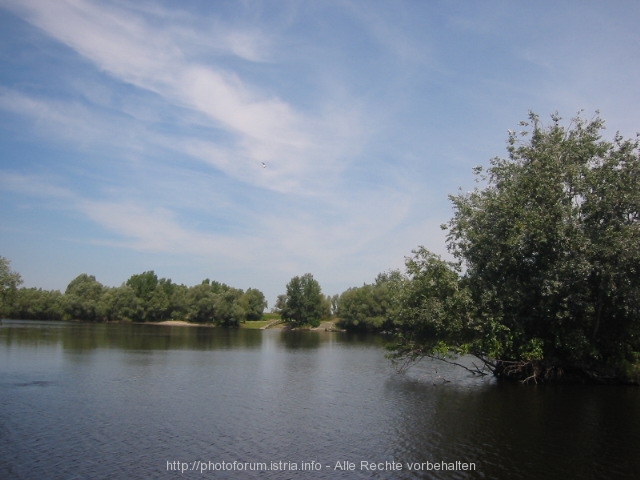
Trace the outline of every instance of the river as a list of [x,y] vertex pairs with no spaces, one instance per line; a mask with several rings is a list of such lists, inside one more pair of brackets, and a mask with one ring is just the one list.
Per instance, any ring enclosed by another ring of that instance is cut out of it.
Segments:
[[459,368],[426,361],[399,375],[385,358],[384,338],[332,332],[285,332],[278,330],[228,330],[216,328],[33,322],[4,320],[0,330],[0,479],[248,479],[413,479],[640,479],[640,387],[553,386],[505,384],[488,377],[476,378]]

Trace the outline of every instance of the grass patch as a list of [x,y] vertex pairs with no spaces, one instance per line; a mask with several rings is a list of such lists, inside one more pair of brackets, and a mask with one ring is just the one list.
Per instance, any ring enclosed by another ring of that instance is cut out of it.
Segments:
[[241,328],[255,329],[259,329],[264,327],[274,322],[281,320],[280,315],[276,313],[268,313],[264,314],[260,320],[243,322],[241,325]]
[[272,322],[271,320],[258,320],[256,321],[249,321],[243,322],[240,326],[242,327],[240,328],[254,329],[258,329],[262,328]]

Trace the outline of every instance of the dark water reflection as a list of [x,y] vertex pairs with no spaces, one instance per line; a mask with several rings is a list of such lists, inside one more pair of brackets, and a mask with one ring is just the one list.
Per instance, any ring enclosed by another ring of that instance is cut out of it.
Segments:
[[[395,373],[385,358],[381,338],[321,332],[289,332],[155,326],[15,322],[5,321],[0,330],[0,478],[32,479],[117,478],[304,478],[565,479],[638,478],[640,463],[640,389],[613,387],[525,387],[469,377],[464,371],[426,362],[400,376]],[[320,471],[209,471],[204,473],[172,471],[173,462],[198,462],[319,462]],[[475,462],[476,471],[407,471],[407,462]],[[403,471],[361,471],[360,461],[403,463]],[[354,471],[335,471],[336,462],[354,462]]]

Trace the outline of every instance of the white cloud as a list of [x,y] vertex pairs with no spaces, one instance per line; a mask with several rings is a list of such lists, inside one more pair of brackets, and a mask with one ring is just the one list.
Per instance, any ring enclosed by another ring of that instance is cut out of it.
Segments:
[[[111,6],[81,0],[53,2],[29,0],[13,5],[31,22],[71,48],[117,79],[161,96],[168,106],[178,111],[185,108],[210,119],[209,126],[226,135],[226,149],[197,138],[185,149],[237,179],[241,178],[281,192],[294,189],[299,193],[318,190],[318,180],[339,169],[346,158],[336,156],[346,137],[352,142],[359,142],[357,109],[346,108],[325,110],[322,117],[310,117],[299,112],[289,103],[271,93],[266,93],[237,75],[213,64],[204,65],[187,59],[170,29],[155,29],[130,12]],[[213,34],[218,38],[224,33],[230,51],[253,49],[259,40],[254,32],[233,31],[225,27],[222,34]],[[265,183],[249,169],[257,162],[267,162],[271,167]],[[326,147],[336,142],[340,148]],[[273,174],[277,174],[277,181],[271,181]],[[243,58],[252,57],[246,51]],[[203,156],[205,149],[212,154]]]
[[183,65],[184,69],[180,76],[171,84],[176,96],[184,100],[190,107],[203,113],[233,131],[254,140],[285,145],[301,143],[300,134],[294,125],[305,121],[294,113],[291,107],[284,102],[275,98],[267,98],[248,86],[235,75],[213,70],[207,67]]
[[153,208],[128,201],[101,201],[80,199],[75,207],[90,219],[111,233],[116,233],[120,239],[112,243],[118,246],[147,252],[166,253],[203,256],[212,255],[236,258],[240,242],[238,238],[232,240],[220,235],[199,232],[185,228],[181,225],[174,212],[164,207]]
[[[615,41],[617,24],[584,33],[573,24],[563,35],[540,36],[538,27],[516,11],[483,7],[471,11],[419,2],[400,3],[392,12],[377,3],[283,4],[276,2],[261,10],[253,4],[183,3],[179,7],[151,2],[71,0],[0,0],[0,4],[30,24],[15,27],[26,37],[11,40],[22,49],[3,73],[0,85],[0,121],[23,139],[8,145],[0,169],[0,187],[41,204],[82,242],[106,245],[159,259],[181,257],[185,269],[226,264],[228,276],[259,275],[267,285],[271,276],[284,286],[290,276],[308,271],[338,284],[372,281],[378,272],[397,265],[419,244],[444,254],[443,234],[437,227],[451,216],[446,197],[462,183],[472,183],[470,167],[504,153],[505,132],[532,109],[543,115],[558,108],[567,117],[580,108],[600,107],[609,125],[637,125],[632,78],[640,71],[632,52],[637,30],[626,27]],[[563,25],[566,13],[546,24]]]
[[73,193],[69,190],[63,187],[58,186],[52,183],[51,180],[39,175],[29,175],[8,171],[0,171],[0,186],[2,191],[9,191],[14,193],[42,198],[49,200],[66,200],[73,197]]

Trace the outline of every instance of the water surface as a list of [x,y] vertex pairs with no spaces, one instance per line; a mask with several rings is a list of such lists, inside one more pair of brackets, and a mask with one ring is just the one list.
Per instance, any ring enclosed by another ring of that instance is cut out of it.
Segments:
[[[425,362],[399,376],[384,357],[384,342],[380,337],[350,335],[334,332],[294,332],[132,325],[105,325],[4,321],[0,329],[0,478],[26,479],[145,478],[299,478],[562,479],[633,479],[640,471],[640,389],[632,387],[550,387],[501,384],[489,378],[477,379],[447,365]],[[431,471],[408,470],[409,465],[416,463]],[[457,470],[432,470],[436,466],[456,466]],[[400,464],[403,470],[390,470]]]

